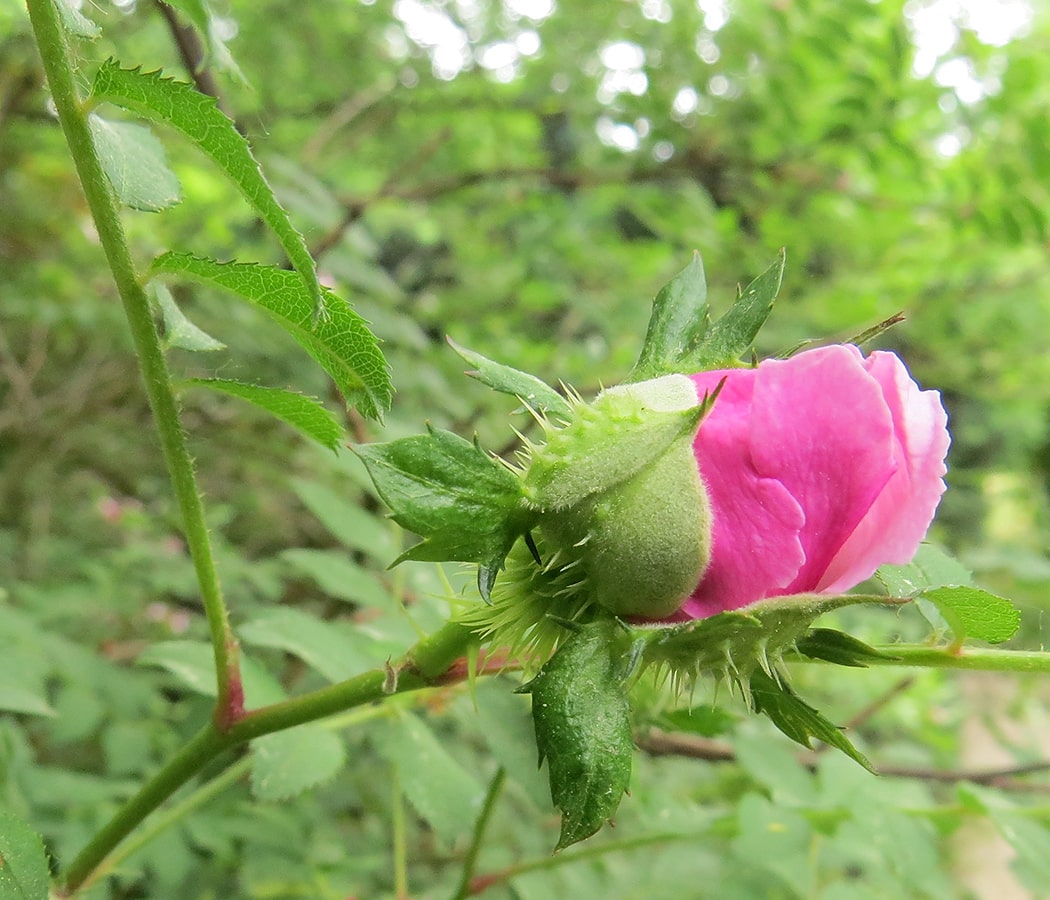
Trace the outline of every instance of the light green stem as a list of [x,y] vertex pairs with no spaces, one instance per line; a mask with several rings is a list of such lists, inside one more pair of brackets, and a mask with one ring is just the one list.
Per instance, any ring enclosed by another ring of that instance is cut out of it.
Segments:
[[466,665],[454,665],[476,639],[470,631],[457,623],[448,623],[432,635],[420,642],[395,666],[368,672],[338,684],[251,712],[223,731],[219,731],[214,721],[210,722],[127,802],[69,865],[64,874],[64,896],[72,896],[96,875],[116,846],[155,809],[212,760],[227,751],[252,739],[396,695],[439,685],[456,683],[468,677]]
[[475,825],[472,841],[464,860],[460,882],[452,900],[466,900],[471,894],[471,884],[488,824],[493,813],[504,783],[506,773],[504,768],[500,767],[490,783],[482,808]]
[[230,627],[216,569],[193,465],[182,430],[172,384],[148,300],[135,269],[110,185],[104,173],[74,81],[74,74],[66,38],[53,0],[26,0],[49,88],[103,249],[125,311],[179,510],[187,543],[194,564],[211,633],[217,676],[218,698],[215,718],[220,731],[241,711],[243,700],[237,661],[237,646]]
[[[1021,673],[1050,673],[1050,652],[966,647],[956,649],[923,645],[889,644],[874,647],[887,658],[865,658],[865,664],[871,666],[899,666]],[[793,653],[789,658],[793,662],[823,662]]]

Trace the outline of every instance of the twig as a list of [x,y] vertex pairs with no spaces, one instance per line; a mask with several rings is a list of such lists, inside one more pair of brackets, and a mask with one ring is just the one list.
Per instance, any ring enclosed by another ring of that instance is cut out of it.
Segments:
[[[1039,793],[1050,792],[1050,785],[1021,781],[1019,777],[1050,770],[1050,759],[1008,768],[981,770],[955,770],[913,766],[875,765],[880,775],[946,783],[967,782],[994,787],[1009,791]],[[654,730],[635,739],[639,748],[653,756],[680,756],[714,762],[732,762],[736,760],[735,750],[728,744],[704,738]],[[798,763],[813,771],[817,766],[819,758],[817,751],[798,754]]]

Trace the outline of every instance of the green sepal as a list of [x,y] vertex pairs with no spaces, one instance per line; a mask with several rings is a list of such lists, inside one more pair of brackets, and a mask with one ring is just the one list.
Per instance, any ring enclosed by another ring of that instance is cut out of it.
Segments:
[[679,364],[687,367],[678,371],[694,372],[735,366],[751,346],[757,334],[768,318],[781,285],[785,264],[785,253],[782,249],[773,264],[746,287],[729,310],[708,329],[702,341],[693,354],[684,357]]
[[848,667],[867,667],[870,662],[899,659],[889,654],[885,653],[846,633],[834,629],[812,628],[796,642],[795,650],[805,656]]
[[668,627],[635,629],[636,636],[646,640],[645,664],[666,667],[677,681],[685,683],[706,674],[733,680],[745,690],[753,671],[771,670],[786,651],[792,649],[805,634],[814,620],[824,613],[850,605],[874,603],[883,604],[903,603],[907,600],[868,595],[841,595],[801,594],[767,599],[737,610]]
[[630,634],[613,618],[603,618],[575,629],[532,681],[518,689],[520,693],[531,693],[534,724],[540,763],[547,759],[552,800],[562,813],[561,831],[555,852],[595,834],[615,812],[629,784],[634,746],[630,720],[630,710],[625,683],[632,658]]
[[463,360],[475,368],[466,373],[494,390],[515,396],[537,413],[554,415],[567,423],[572,417],[572,405],[551,387],[537,377],[491,360],[454,342],[451,338],[446,338],[448,344]]
[[642,381],[667,374],[685,371],[679,364],[681,360],[691,357],[704,337],[710,324],[710,315],[705,274],[700,254],[694,251],[693,258],[689,265],[660,290],[655,298],[643,346],[634,368],[627,379],[627,383]]
[[534,516],[523,506],[521,484],[515,475],[476,444],[444,430],[428,429],[428,433],[385,443],[362,444],[352,448],[363,461],[373,482],[396,522],[425,539],[402,553],[393,564],[408,560],[476,562],[491,572],[499,568],[516,539],[529,530]]
[[784,682],[761,669],[756,669],[750,676],[750,693],[754,710],[766,715],[781,732],[804,747],[811,748],[811,739],[815,738],[841,751],[869,771],[876,772],[869,760],[845,737],[842,731],[815,709],[807,704]]
[[529,505],[539,511],[567,509],[594,495],[604,492],[625,481],[666,453],[675,442],[694,433],[714,399],[687,409],[666,412],[631,409],[617,398],[600,395],[591,405],[578,407],[574,421],[564,428],[550,431],[547,443],[534,453],[524,482],[525,494]]

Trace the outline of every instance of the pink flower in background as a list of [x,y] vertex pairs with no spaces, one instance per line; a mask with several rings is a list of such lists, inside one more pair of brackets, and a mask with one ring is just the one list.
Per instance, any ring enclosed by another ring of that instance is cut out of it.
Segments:
[[785,360],[765,360],[757,368],[710,371],[691,376],[701,397],[727,379],[714,407],[701,426],[693,446],[713,508],[713,556],[701,582],[675,618],[698,618],[737,608],[767,597],[805,592],[844,592],[869,577],[882,563],[908,563],[926,534],[944,488],[945,458],[949,444],[947,416],[937,391],[921,391],[897,355],[878,351],[866,357],[852,344],[810,350]]

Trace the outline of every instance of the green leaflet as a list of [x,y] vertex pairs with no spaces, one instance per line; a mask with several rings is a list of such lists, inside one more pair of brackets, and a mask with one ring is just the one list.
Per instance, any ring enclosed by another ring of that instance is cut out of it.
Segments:
[[289,390],[249,384],[229,379],[198,379],[190,379],[189,384],[206,388],[240,398],[268,412],[291,425],[303,434],[335,452],[345,436],[343,429],[329,410],[318,400]]
[[246,141],[229,118],[219,109],[214,99],[197,91],[192,85],[163,77],[160,72],[144,73],[140,68],[124,69],[114,58],[104,62],[96,74],[90,97],[97,102],[109,102],[174,127],[191,140],[219,166],[237,186],[277,237],[303,282],[314,315],[318,315],[324,308],[326,298],[318,281],[314,263],[302,236],[294,227],[264,177]]
[[280,268],[253,264],[226,263],[182,253],[168,252],[154,260],[150,273],[167,273],[183,276],[228,290],[269,312],[285,329],[329,374],[348,402],[356,406],[364,415],[379,419],[389,407],[393,391],[386,362],[375,338],[364,320],[344,300],[325,290],[325,316],[315,319],[312,298],[296,274]]
[[146,126],[125,122],[108,120],[92,113],[87,119],[102,166],[120,201],[133,209],[154,212],[176,205],[181,200],[179,180],[168,166],[163,145]]

